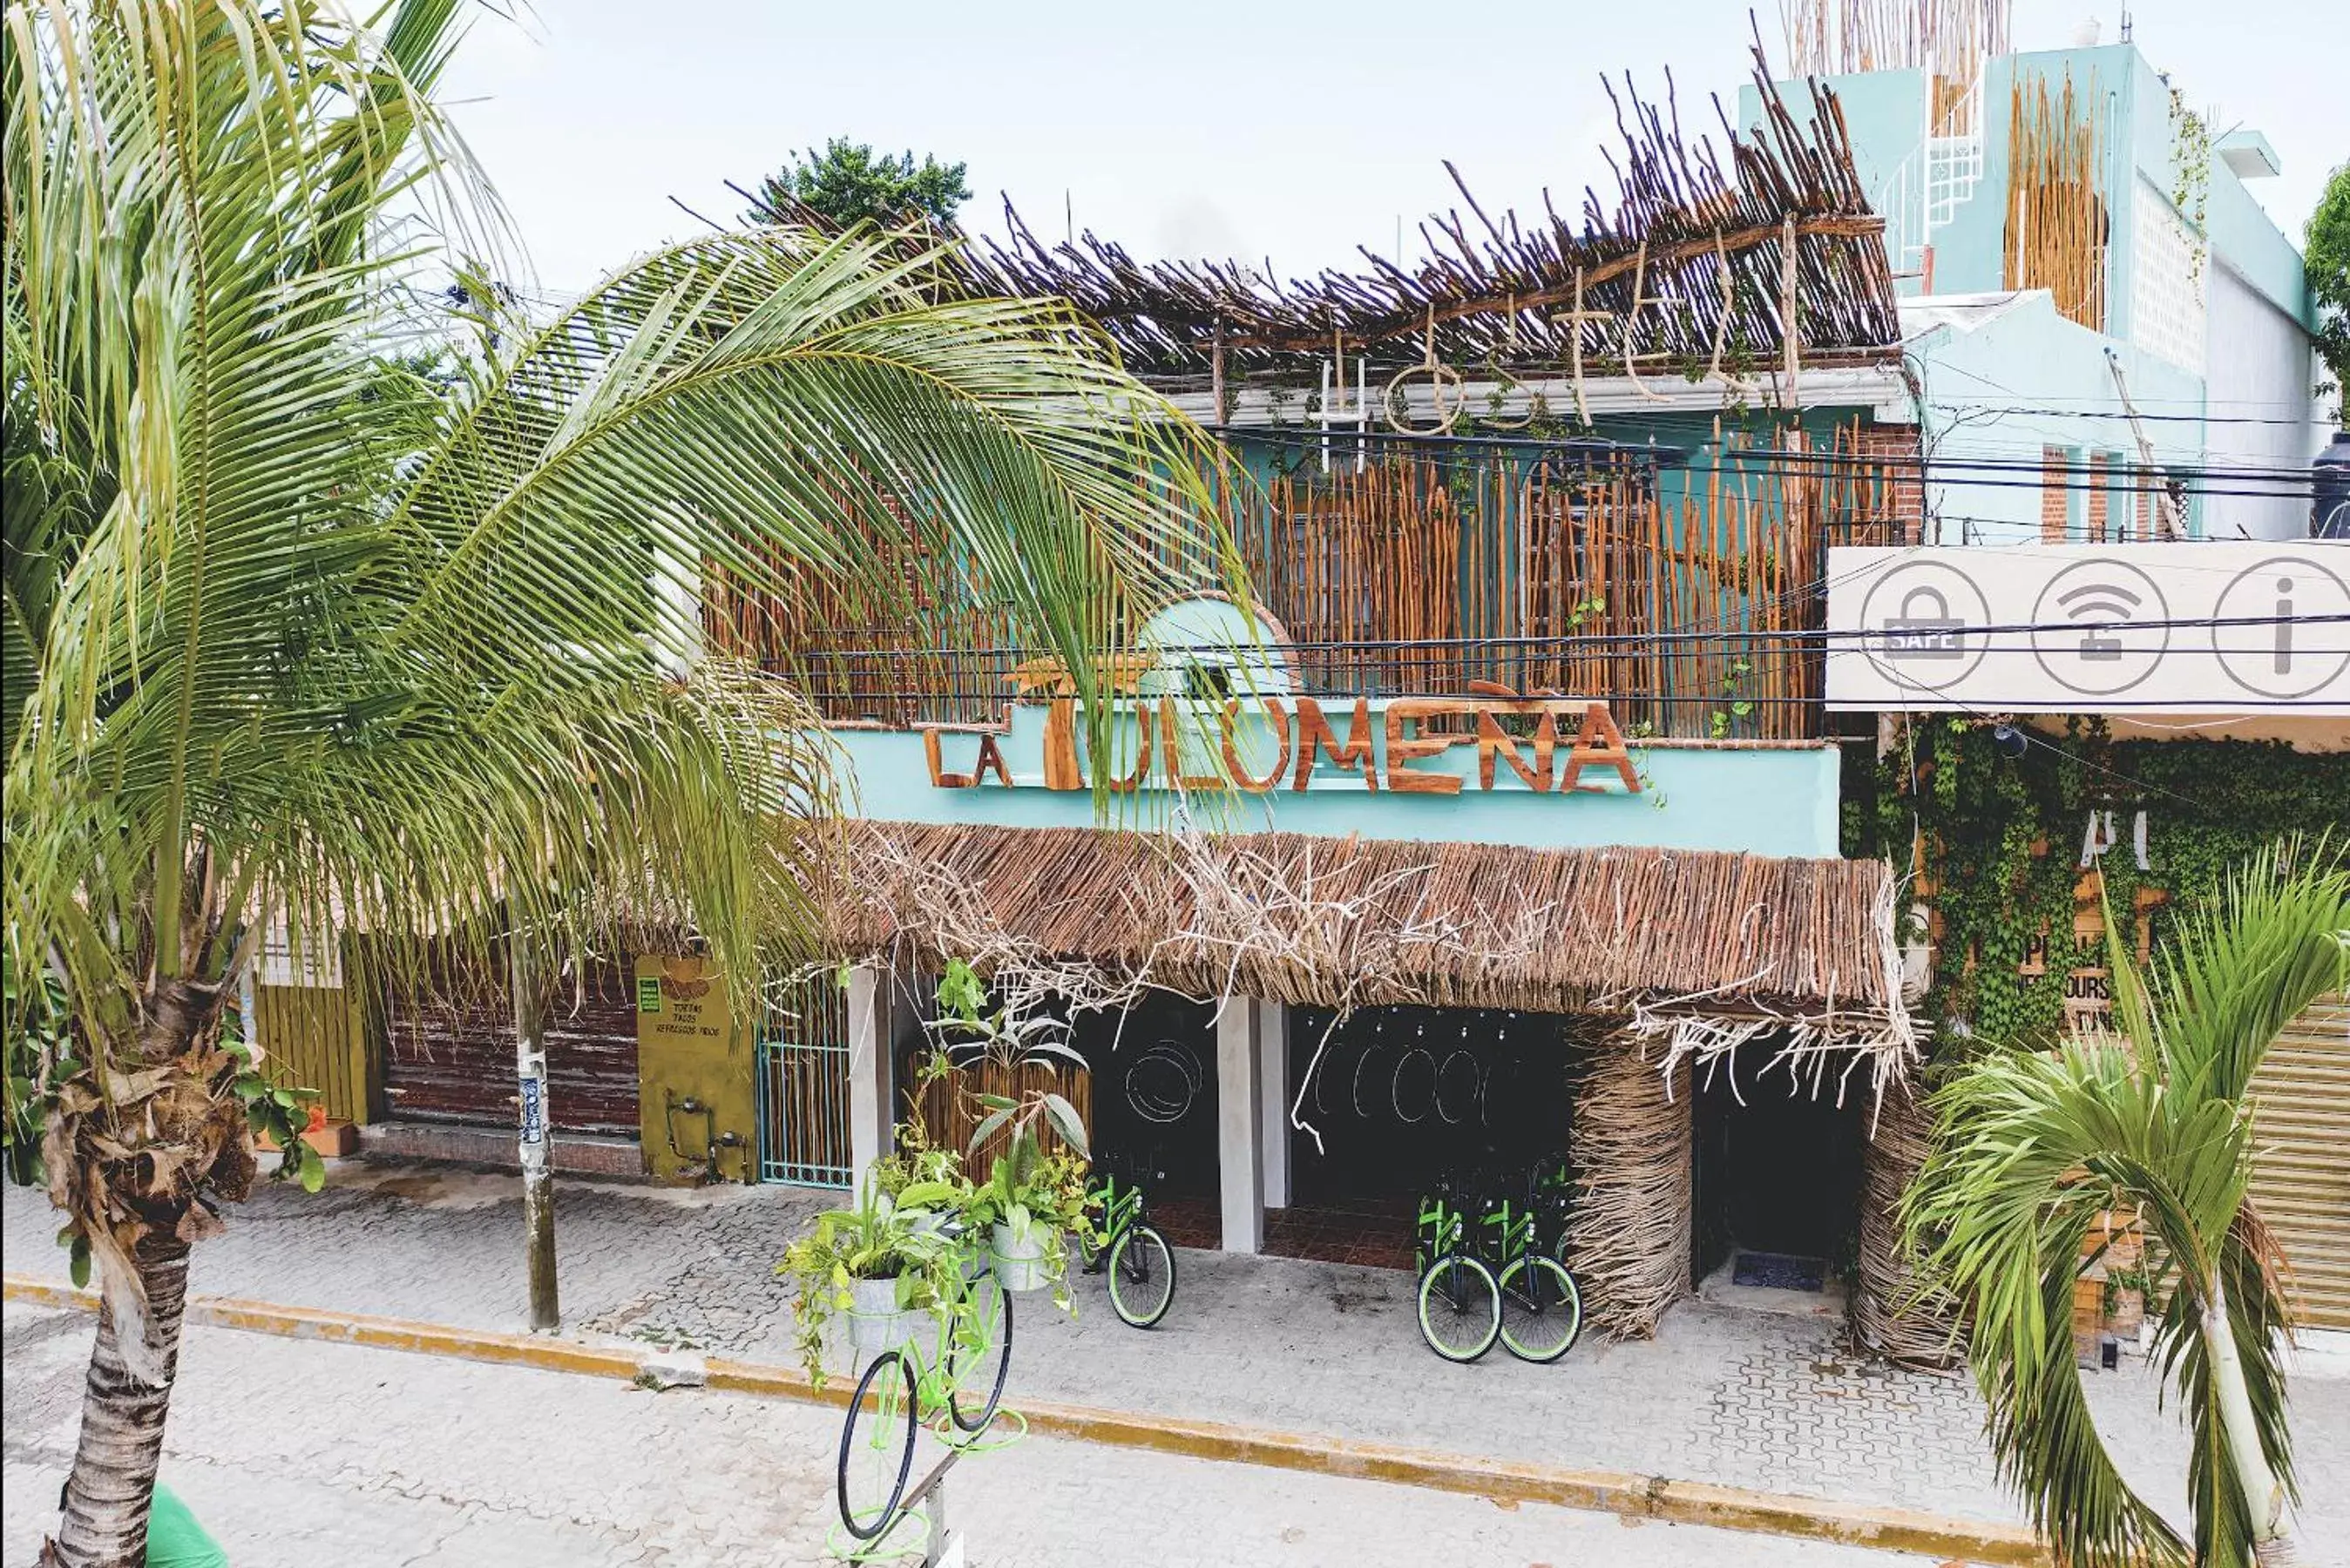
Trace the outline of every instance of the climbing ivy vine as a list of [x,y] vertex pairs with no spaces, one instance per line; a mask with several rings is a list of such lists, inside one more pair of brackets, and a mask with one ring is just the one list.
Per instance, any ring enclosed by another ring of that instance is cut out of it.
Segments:
[[[1881,760],[1866,747],[1846,748],[1843,830],[1846,856],[1887,857],[1906,870],[1915,835],[1922,832],[1938,937],[1927,1009],[1942,1046],[1970,1037],[2012,1041],[2053,1033],[2063,1023],[2065,976],[2104,959],[2074,940],[2074,890],[2092,813],[2113,813],[2116,843],[2099,857],[2107,907],[2127,920],[2142,887],[2167,896],[2148,916],[2156,940],[2178,911],[2210,896],[2230,865],[2282,835],[2350,831],[2350,754],[2298,753],[2281,742],[2112,740],[2100,722],[2072,720],[2064,736],[2036,735],[2020,756],[2007,754],[1987,724],[1964,717],[1914,720]],[[2018,972],[2033,945],[2045,938],[2045,970],[2034,977]],[[2131,829],[2145,810],[2147,870],[2138,870]]]
[[2174,181],[2170,202],[2190,231],[2190,280],[2200,278],[2208,248],[2207,223],[2213,139],[2208,119],[2186,104],[2182,94],[2175,88],[2170,90],[2168,109],[2173,155]]

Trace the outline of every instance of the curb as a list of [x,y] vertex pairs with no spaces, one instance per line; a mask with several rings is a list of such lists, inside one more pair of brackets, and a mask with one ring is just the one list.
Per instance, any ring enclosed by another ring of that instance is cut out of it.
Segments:
[[[1234,1425],[1041,1402],[1020,1407],[1034,1434],[1209,1459],[1379,1481],[1476,1496],[1503,1504],[1537,1503],[1642,1519],[1834,1542],[2005,1568],[2045,1568],[2052,1560],[2028,1530],[2011,1525],[1623,1472],[1548,1467]],[[396,1350],[628,1381],[676,1370],[682,1357],[653,1347],[598,1346],[551,1337],[468,1330],[441,1324],[218,1297],[190,1296],[185,1316],[192,1324],[311,1341]],[[819,1390],[796,1368],[711,1355],[701,1360],[702,1384],[712,1390],[845,1407],[851,1391],[840,1379]],[[31,1304],[95,1311],[98,1294],[40,1278],[0,1275],[0,1297]]]

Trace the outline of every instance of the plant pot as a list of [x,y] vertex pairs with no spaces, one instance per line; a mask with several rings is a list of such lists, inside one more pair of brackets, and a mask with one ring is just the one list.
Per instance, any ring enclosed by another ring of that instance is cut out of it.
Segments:
[[1011,1226],[1000,1223],[992,1227],[989,1251],[992,1269],[1003,1290],[1013,1293],[1027,1293],[1049,1288],[1053,1282],[1044,1233],[1034,1230],[1024,1238],[1016,1237]]
[[2137,1289],[2116,1288],[2112,1293],[2112,1303],[2105,1313],[2104,1332],[2134,1343],[2137,1339],[2144,1315],[2143,1293]]
[[920,1312],[897,1305],[898,1280],[891,1278],[852,1282],[852,1304],[846,1314],[850,1344],[861,1355],[873,1355],[898,1349],[911,1341]]

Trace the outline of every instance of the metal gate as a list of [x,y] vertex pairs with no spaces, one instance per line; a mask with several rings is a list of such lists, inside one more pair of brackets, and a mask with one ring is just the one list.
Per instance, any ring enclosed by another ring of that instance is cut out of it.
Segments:
[[803,981],[769,1006],[755,1054],[760,1180],[827,1188],[848,1188],[853,1181],[849,1103],[849,1044],[845,992],[827,978]]

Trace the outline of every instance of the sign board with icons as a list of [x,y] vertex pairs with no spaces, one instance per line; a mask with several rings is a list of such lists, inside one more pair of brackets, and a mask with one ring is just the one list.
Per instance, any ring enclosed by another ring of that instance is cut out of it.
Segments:
[[1831,547],[1829,554],[1825,694],[1830,709],[2004,713],[2027,711],[2350,715],[2350,544],[2314,540],[1898,548]]

